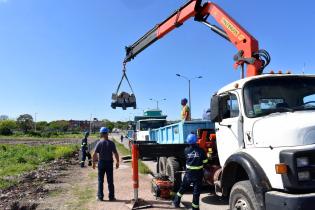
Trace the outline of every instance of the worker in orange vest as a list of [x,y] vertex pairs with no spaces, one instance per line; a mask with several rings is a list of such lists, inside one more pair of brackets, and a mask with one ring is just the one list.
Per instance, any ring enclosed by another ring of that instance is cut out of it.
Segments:
[[184,121],[190,121],[191,119],[190,108],[187,104],[188,100],[185,98],[184,97],[181,101],[182,109],[181,115],[181,119]]

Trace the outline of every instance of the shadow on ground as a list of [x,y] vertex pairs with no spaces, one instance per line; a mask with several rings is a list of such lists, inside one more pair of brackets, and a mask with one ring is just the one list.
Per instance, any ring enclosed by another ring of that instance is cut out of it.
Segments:
[[222,198],[215,195],[213,195],[209,194],[209,195],[201,199],[202,202],[207,204],[218,205],[228,205],[228,199],[226,198]]

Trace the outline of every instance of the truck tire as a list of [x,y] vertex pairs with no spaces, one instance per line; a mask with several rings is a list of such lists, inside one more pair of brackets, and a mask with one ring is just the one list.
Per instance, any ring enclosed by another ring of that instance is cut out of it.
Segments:
[[158,165],[159,173],[163,175],[167,174],[166,173],[166,162],[167,158],[165,157],[160,157],[158,161]]
[[230,193],[229,203],[230,207],[230,210],[262,210],[257,201],[251,184],[250,181],[246,180],[247,181],[240,181],[234,184]]
[[180,163],[178,161],[175,157],[168,157],[166,163],[166,175],[170,177],[169,178],[174,184],[174,191],[178,191],[178,190],[180,186],[182,181],[181,177],[181,173],[177,173],[175,172],[181,171]]

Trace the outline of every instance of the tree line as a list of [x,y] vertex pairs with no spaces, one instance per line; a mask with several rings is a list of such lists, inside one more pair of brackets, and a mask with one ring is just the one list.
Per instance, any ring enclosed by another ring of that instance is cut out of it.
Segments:
[[[49,137],[61,135],[66,134],[78,134],[85,131],[89,130],[90,126],[83,127],[79,125],[74,127],[69,121],[65,120],[58,120],[49,122],[45,121],[34,122],[33,117],[29,114],[21,114],[16,120],[10,119],[4,115],[0,115],[0,135],[10,136],[11,135],[24,135],[44,137]],[[112,130],[115,128],[119,129],[124,130],[128,128],[128,122],[119,121],[115,122],[105,119],[101,121],[98,121],[97,126],[95,126],[96,122],[92,121],[92,131],[97,132],[100,126],[105,126]]]

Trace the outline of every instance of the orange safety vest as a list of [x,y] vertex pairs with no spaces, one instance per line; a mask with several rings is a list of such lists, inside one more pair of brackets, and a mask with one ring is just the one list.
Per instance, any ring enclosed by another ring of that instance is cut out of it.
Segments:
[[[191,119],[190,113],[190,109],[188,105],[184,105],[186,106],[183,106],[181,114],[181,119],[186,121],[190,121]],[[187,119],[186,116],[186,111],[188,114]]]

